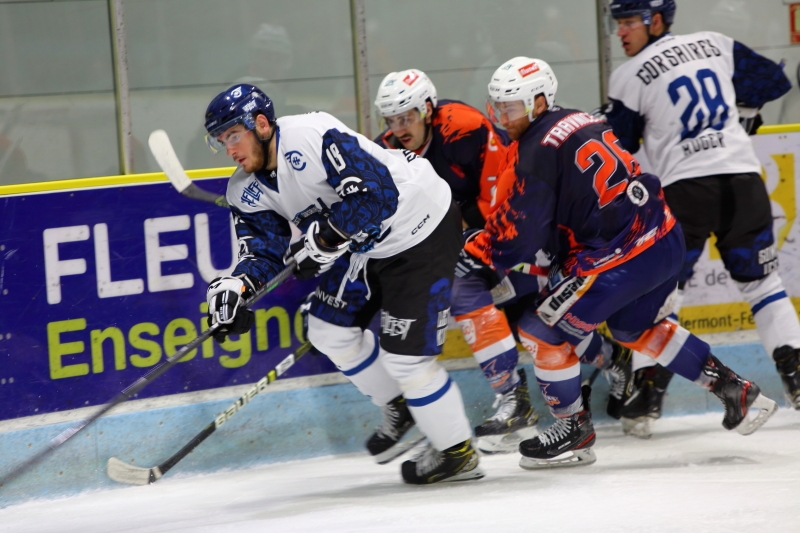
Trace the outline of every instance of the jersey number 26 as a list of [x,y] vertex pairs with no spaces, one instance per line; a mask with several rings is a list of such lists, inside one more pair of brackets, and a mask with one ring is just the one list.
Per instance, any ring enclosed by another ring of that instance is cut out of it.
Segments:
[[[601,141],[597,139],[591,139],[582,145],[577,151],[575,157],[575,163],[583,174],[595,165],[595,157],[600,164],[595,171],[593,181],[593,187],[599,198],[598,202],[601,209],[612,202],[614,198],[625,191],[629,182],[628,178],[638,176],[641,172],[640,165],[630,153],[620,146],[618,138],[614,134],[610,129],[603,132]],[[621,180],[618,175],[615,181],[614,179],[619,167],[619,161],[624,165],[625,171]]]

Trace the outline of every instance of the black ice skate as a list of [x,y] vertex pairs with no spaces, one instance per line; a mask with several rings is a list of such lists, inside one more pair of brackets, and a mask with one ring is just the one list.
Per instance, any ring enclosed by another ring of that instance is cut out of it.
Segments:
[[404,462],[401,470],[403,479],[406,483],[421,485],[447,481],[463,481],[482,478],[484,474],[478,465],[479,457],[469,439],[465,441],[440,452],[429,444],[422,452],[412,459]]
[[525,371],[519,368],[518,372],[520,380],[514,389],[503,395],[498,395],[494,407],[500,406],[494,415],[475,428],[476,447],[484,453],[505,453],[516,452],[521,441],[531,438],[537,434],[536,426],[539,416],[535,411],[531,404]]
[[591,419],[590,402],[590,386],[582,386],[583,410],[566,418],[557,418],[555,423],[537,437],[524,441],[520,445],[520,452],[523,456],[519,463],[522,468],[533,470],[535,469],[589,465],[596,461],[596,457],[592,449],[596,437]]
[[611,365],[603,372],[605,376],[609,381],[610,387],[607,409],[607,414],[615,419],[620,419],[623,406],[632,393],[632,364],[631,362],[632,350],[612,340],[613,350],[611,361]]
[[774,350],[773,357],[778,371],[781,377],[785,393],[787,400],[794,409],[800,410],[800,349],[796,349],[789,346],[782,346]]
[[415,427],[415,422],[411,415],[405,399],[402,395],[392,400],[382,408],[383,423],[367,441],[366,446],[369,452],[378,464],[386,464],[415,446],[425,438]]
[[652,422],[661,417],[663,399],[668,385],[674,375],[672,371],[659,365],[642,368],[634,372],[633,383],[633,392],[627,400],[621,410],[621,417],[623,432],[634,437],[646,439],[652,437]]
[[754,383],[743,379],[724,365],[714,355],[710,355],[703,369],[703,373],[711,379],[710,390],[722,401],[725,408],[725,414],[722,425],[729,430],[735,428],[741,435],[748,435],[753,433],[765,423],[774,413],[777,409],[777,403],[761,394],[758,386]]

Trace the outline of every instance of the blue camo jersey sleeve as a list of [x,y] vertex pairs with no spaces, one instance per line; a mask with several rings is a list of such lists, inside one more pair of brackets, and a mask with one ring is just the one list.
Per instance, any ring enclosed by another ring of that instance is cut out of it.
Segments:
[[636,153],[640,147],[640,141],[643,137],[645,126],[645,118],[637,112],[626,107],[621,101],[610,98],[611,105],[610,109],[606,112],[606,120],[612,127],[615,134],[619,139],[623,147],[630,153]]
[[733,82],[737,101],[746,107],[759,108],[768,102],[778,99],[791,89],[791,84],[780,65],[760,55],[740,42],[734,41],[733,50],[734,71]]
[[283,253],[288,248],[291,237],[291,229],[288,221],[272,210],[268,210],[251,213],[245,213],[231,206],[235,219],[235,228],[239,244],[239,261],[232,275],[244,274],[263,285],[268,282],[283,269]]
[[361,245],[357,252],[367,251],[372,245],[372,241],[380,235],[381,223],[394,215],[397,209],[399,194],[388,168],[381,162],[361,147],[356,137],[333,128],[329,130],[323,135],[322,160],[327,176],[327,181],[335,190],[342,201],[331,206],[332,213],[328,221],[331,225],[348,238],[360,234],[361,239],[356,239]]

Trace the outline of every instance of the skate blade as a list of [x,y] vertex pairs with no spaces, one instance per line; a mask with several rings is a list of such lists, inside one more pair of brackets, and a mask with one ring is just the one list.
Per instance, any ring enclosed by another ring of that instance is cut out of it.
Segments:
[[425,439],[425,436],[420,433],[416,427],[415,427],[410,430],[405,439],[400,441],[392,447],[385,451],[374,456],[373,457],[376,463],[382,465],[390,462],[415,447]]
[[634,418],[621,418],[622,424],[623,434],[642,439],[649,439],[652,435],[652,418],[645,416]]
[[472,469],[468,471],[463,471],[441,481],[442,483],[475,480],[483,478],[485,474],[479,466],[477,466]]
[[760,428],[777,410],[777,403],[760,393],[750,406],[747,414],[740,424],[736,427],[736,431],[743,435],[750,435]]
[[475,447],[485,454],[494,454],[513,453],[518,451],[520,442],[524,440],[531,439],[539,434],[538,430],[534,427],[527,427],[512,433],[503,435],[492,435],[477,437]]
[[585,449],[573,450],[557,456],[552,459],[541,459],[522,456],[519,464],[523,469],[532,470],[590,465],[596,462],[596,456],[590,447]]

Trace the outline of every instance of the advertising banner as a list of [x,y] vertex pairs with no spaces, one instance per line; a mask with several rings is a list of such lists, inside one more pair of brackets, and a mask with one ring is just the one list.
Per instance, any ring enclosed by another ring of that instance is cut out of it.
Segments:
[[[209,281],[230,272],[235,265],[238,252],[229,210],[181,196],[166,182],[0,196],[0,420],[102,404],[207,328],[205,294]],[[302,341],[302,326],[297,307],[313,289],[314,280],[300,283],[292,279],[257,302],[254,328],[248,335],[232,336],[222,346],[210,339],[136,396],[142,398],[256,382]],[[286,378],[336,371],[327,358],[307,356],[291,368]],[[223,193],[227,178],[200,180],[202,188]]]

